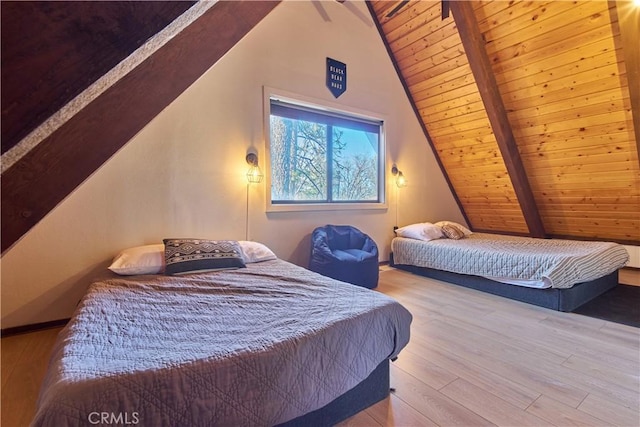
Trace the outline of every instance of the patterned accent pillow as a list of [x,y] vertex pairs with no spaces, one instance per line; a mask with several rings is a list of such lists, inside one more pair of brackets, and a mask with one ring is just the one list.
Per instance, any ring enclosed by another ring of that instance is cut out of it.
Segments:
[[243,258],[242,249],[237,241],[225,240],[181,239],[163,239],[165,250],[165,274],[172,275],[211,271],[226,269],[246,268]]
[[472,234],[472,231],[467,228],[461,224],[456,222],[450,221],[440,221],[435,223],[436,226],[440,226],[441,227],[444,225],[452,225],[456,227],[460,230],[466,235],[464,236],[468,236]]
[[451,224],[446,224],[442,226],[441,225],[442,234],[443,232],[444,236],[450,239],[458,240],[464,238],[465,234],[463,230],[456,226]]

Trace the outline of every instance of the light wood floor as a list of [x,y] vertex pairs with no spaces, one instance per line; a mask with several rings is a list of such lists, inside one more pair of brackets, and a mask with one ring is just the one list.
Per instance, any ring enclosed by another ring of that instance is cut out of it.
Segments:
[[[396,390],[390,397],[343,422],[340,426],[511,426],[640,426],[640,329],[574,314],[557,312],[386,268],[381,274],[378,290],[397,299],[414,314],[411,341],[391,367],[391,381]],[[1,338],[2,427],[27,426],[33,417],[37,395],[52,345],[60,328]],[[640,284],[636,270],[625,281]]]
[[[557,312],[390,269],[382,274],[378,290],[402,302],[414,315],[411,340],[391,368],[391,385],[397,389],[390,397],[344,422],[339,426],[473,426],[477,425],[522,426],[640,426],[640,329],[570,313]],[[623,273],[627,283],[638,284],[637,270]]]
[[35,413],[35,405],[41,383],[44,376],[50,353],[60,328],[57,328],[1,338],[1,415],[0,426],[5,427],[20,427],[29,425]]

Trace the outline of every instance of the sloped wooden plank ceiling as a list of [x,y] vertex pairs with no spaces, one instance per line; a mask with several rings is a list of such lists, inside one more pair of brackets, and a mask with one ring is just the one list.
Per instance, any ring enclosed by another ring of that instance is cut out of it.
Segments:
[[[389,13],[403,2],[372,1],[368,4],[410,98],[470,225],[474,230],[539,235],[539,230],[532,229],[531,217],[539,216],[545,234],[549,236],[613,240],[636,245],[640,240],[640,170],[634,120],[640,113],[631,109],[631,94],[638,88],[629,85],[627,65],[621,33],[637,32],[639,12],[621,24],[615,2],[600,1],[495,1],[451,2],[452,16],[442,19],[441,1],[409,1],[394,13]],[[471,26],[476,26],[483,40],[474,48],[462,41]],[[501,145],[506,135],[512,135],[518,152],[507,154]],[[489,58],[490,79],[478,75],[480,57]],[[494,80],[500,102],[490,101],[485,86]],[[498,103],[504,106],[507,122],[494,120]],[[510,165],[514,160],[523,166],[524,185]],[[533,200],[523,197],[522,185],[530,187]],[[464,9],[471,13],[463,20]]]

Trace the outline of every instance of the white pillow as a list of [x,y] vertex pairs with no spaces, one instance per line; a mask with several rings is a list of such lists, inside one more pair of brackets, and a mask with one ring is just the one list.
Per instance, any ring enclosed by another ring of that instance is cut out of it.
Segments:
[[115,257],[112,263],[108,268],[113,272],[120,275],[160,274],[164,269],[165,264],[164,259],[164,244],[154,244],[129,248],[124,250]]
[[427,222],[428,223],[424,223],[425,228],[424,230],[424,234],[428,239],[429,240],[433,240],[438,239],[443,237],[443,233],[441,227],[431,223]]
[[455,222],[449,221],[440,221],[435,223],[435,225],[441,227],[444,225],[451,225],[458,228],[463,232],[465,236],[468,236],[472,234],[472,231],[460,224]]
[[400,237],[410,238],[419,240],[428,241],[436,239],[442,237],[442,233],[441,229],[433,224],[429,223],[416,223],[400,228],[396,230],[396,234]]
[[244,259],[245,263],[253,263],[260,262],[277,259],[276,255],[265,245],[257,242],[251,241],[238,241],[241,247],[244,254]]

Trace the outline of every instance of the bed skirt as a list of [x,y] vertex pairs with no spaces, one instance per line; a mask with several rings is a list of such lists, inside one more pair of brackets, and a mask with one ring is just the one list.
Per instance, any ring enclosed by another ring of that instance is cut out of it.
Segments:
[[587,302],[600,295],[618,284],[618,271],[589,282],[580,283],[565,289],[548,288],[544,289],[538,289],[506,284],[478,276],[461,274],[440,270],[401,264],[395,264],[393,260],[393,253],[390,253],[390,266],[419,275],[459,285],[515,300],[559,311],[570,312]]
[[389,360],[383,360],[374,370],[369,376],[353,388],[340,396],[325,406],[314,411],[296,418],[285,423],[280,424],[275,427],[331,426],[336,424],[352,416],[370,406],[386,398],[390,394]]

